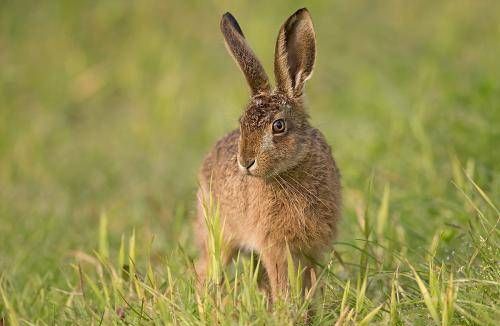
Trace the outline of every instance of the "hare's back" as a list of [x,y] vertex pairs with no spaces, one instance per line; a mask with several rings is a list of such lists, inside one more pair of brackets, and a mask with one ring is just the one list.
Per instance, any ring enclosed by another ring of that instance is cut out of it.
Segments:
[[223,185],[225,181],[238,174],[237,156],[238,146],[238,142],[240,133],[237,129],[232,131],[218,141],[206,157],[203,163],[200,173],[200,181],[205,188],[215,190]]

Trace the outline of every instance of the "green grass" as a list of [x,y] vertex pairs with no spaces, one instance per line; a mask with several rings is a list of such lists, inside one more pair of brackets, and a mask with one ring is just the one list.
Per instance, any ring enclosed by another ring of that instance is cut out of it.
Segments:
[[[335,250],[323,263],[316,292],[303,299],[297,295],[269,310],[264,296],[258,291],[254,260],[241,254],[233,268],[219,269],[217,253],[221,250],[214,225],[213,279],[201,293],[196,293],[192,261],[196,256],[191,226],[195,208],[196,172],[206,151],[226,132],[234,128],[248,94],[244,79],[226,52],[218,27],[220,15],[228,9],[238,18],[251,45],[271,73],[275,38],[280,24],[304,2],[256,1],[236,4],[226,1],[143,1],[139,2],[109,1],[94,2],[74,1],[3,1],[0,5],[0,324],[18,325],[45,324],[290,324],[304,322],[309,304],[315,311],[312,324],[494,325],[500,317],[499,219],[500,193],[500,3],[496,1],[336,1],[308,3],[317,31],[318,51],[315,74],[306,86],[313,123],[323,131],[332,146],[343,175],[345,206]],[[296,288],[300,281],[300,271],[289,270]]]

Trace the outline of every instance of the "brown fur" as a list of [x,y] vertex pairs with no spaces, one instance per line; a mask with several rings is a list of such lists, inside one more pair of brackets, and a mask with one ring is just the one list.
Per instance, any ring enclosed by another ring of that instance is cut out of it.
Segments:
[[[224,262],[229,262],[232,256],[240,249],[252,250],[260,254],[270,287],[273,300],[287,292],[287,246],[296,262],[300,262],[305,269],[304,277],[306,286],[310,285],[314,268],[313,261],[320,258],[329,248],[336,233],[336,226],[340,216],[341,196],[340,174],[331,153],[330,148],[321,132],[310,125],[302,97],[303,84],[312,73],[315,53],[315,35],[310,17],[307,9],[301,9],[289,18],[280,30],[276,48],[275,73],[278,84],[276,89],[272,91],[263,86],[263,70],[258,60],[242,39],[243,33],[230,13],[222,17],[221,28],[229,48],[246,77],[253,95],[240,119],[240,128],[231,132],[219,141],[205,159],[199,175],[197,234],[201,251],[201,256],[196,268],[202,281],[205,275],[207,258],[207,234],[201,200],[208,197],[209,190],[218,202],[224,226],[223,236],[225,243]],[[273,134],[272,123],[278,119],[284,119],[287,130],[281,134]],[[239,36],[235,38],[235,30]]]

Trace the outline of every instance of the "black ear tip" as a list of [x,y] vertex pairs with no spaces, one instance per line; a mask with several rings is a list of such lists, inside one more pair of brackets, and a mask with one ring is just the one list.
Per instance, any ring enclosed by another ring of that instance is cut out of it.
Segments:
[[232,27],[236,29],[238,33],[244,36],[240,26],[239,25],[236,19],[230,12],[225,12],[227,13],[223,14],[221,21],[221,26],[225,23],[229,23]]
[[311,17],[309,12],[307,8],[305,7],[300,9],[299,9],[290,16],[285,23],[285,25],[288,28],[293,25],[297,23],[297,21],[302,21],[300,20],[306,19],[311,20]]
[[298,10],[289,17],[284,24],[285,30],[288,30],[292,28],[300,21],[310,21],[312,20],[309,12],[307,8],[305,7]]
[[229,12],[227,12],[223,14],[222,19],[234,19],[234,16]]
[[310,17],[310,13],[306,7],[305,7],[296,11],[292,16],[293,17],[299,17],[301,18]]

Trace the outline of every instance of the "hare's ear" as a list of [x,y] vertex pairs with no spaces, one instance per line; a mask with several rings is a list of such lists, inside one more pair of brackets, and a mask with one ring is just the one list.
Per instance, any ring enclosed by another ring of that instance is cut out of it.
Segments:
[[229,51],[241,69],[250,87],[252,95],[270,91],[269,79],[263,67],[258,59],[247,43],[240,27],[234,16],[233,16],[228,12],[222,16],[220,27],[225,40],[226,45]]
[[274,69],[278,89],[291,97],[301,97],[305,81],[312,75],[315,58],[316,49],[315,42],[315,34],[311,18],[307,9],[303,8],[291,15],[282,26],[279,32],[276,45]]

